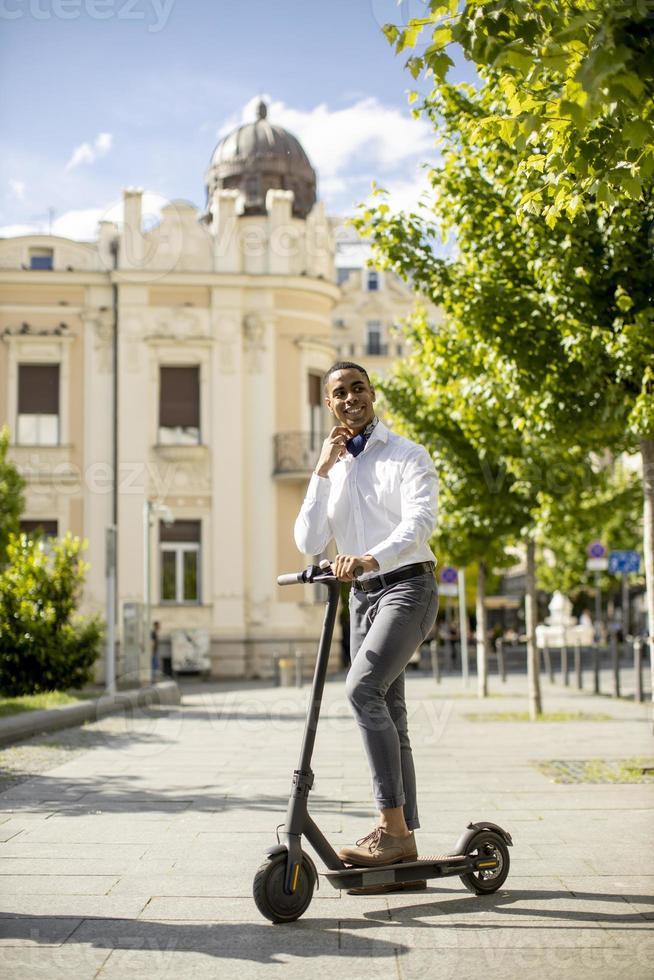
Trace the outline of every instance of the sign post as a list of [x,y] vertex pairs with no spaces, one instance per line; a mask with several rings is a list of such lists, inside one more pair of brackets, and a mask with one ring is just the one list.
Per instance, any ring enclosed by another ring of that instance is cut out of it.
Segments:
[[610,551],[608,571],[612,574],[620,574],[622,578],[622,625],[623,641],[626,646],[630,625],[629,592],[628,577],[629,573],[638,573],[640,569],[640,553],[633,550]]
[[608,569],[608,563],[607,550],[604,544],[600,540],[592,541],[587,550],[587,558],[586,567],[588,571],[594,571],[595,575],[595,639],[598,644],[601,641],[602,631],[602,617],[600,573]]
[[444,566],[441,570],[439,576],[439,594],[446,598],[446,621],[449,626],[450,616],[450,608],[448,600],[459,596],[459,630],[462,678],[464,686],[467,686],[469,669],[467,639],[467,631],[465,619],[465,580],[463,568],[458,570],[452,566]]
[[465,599],[465,571],[463,567],[458,570],[459,615],[459,623],[460,643],[462,666],[462,676],[464,688],[468,686],[469,667],[468,652],[468,640],[467,621]]

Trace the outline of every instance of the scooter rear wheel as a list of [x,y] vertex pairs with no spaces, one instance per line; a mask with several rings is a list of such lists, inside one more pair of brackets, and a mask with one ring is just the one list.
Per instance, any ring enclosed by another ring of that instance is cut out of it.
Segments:
[[480,869],[460,876],[461,881],[468,890],[479,895],[493,893],[500,888],[508,876],[510,864],[510,859],[508,849],[503,839],[495,832],[488,830],[483,830],[474,836],[467,847],[466,854],[493,857],[499,861],[498,866],[493,869]]
[[286,854],[278,854],[260,866],[255,875],[253,886],[253,894],[256,905],[263,916],[274,923],[279,923],[295,921],[305,912],[311,901],[315,884],[314,871],[308,859],[303,856],[295,892],[289,895],[284,892],[284,881],[286,869]]

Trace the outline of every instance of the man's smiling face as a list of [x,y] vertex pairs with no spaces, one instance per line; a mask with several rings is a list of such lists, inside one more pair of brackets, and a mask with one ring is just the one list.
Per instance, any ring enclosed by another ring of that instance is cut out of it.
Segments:
[[375,393],[366,377],[359,371],[354,368],[346,368],[333,372],[329,377],[326,387],[326,402],[339,424],[347,427],[353,435],[363,430],[372,420],[374,416],[374,409]]

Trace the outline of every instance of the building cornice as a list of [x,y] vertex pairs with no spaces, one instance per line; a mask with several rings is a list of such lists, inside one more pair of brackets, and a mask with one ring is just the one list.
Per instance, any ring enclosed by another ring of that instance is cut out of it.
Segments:
[[249,289],[280,289],[319,294],[337,302],[342,293],[337,285],[327,280],[309,276],[288,276],[276,274],[224,273],[207,271],[203,272],[184,271],[176,272],[160,272],[156,269],[104,271],[82,270],[69,272],[61,270],[40,271],[13,269],[1,269],[0,274],[0,284],[43,285],[80,285],[84,286],[121,285],[151,285],[184,286],[193,285],[211,287],[245,287]]

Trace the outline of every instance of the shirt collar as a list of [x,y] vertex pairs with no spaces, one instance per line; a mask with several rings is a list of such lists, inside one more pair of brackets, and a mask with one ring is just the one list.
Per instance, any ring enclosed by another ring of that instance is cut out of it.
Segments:
[[389,429],[375,416],[374,418],[364,432],[368,437],[367,441],[370,443],[375,441],[388,442]]

